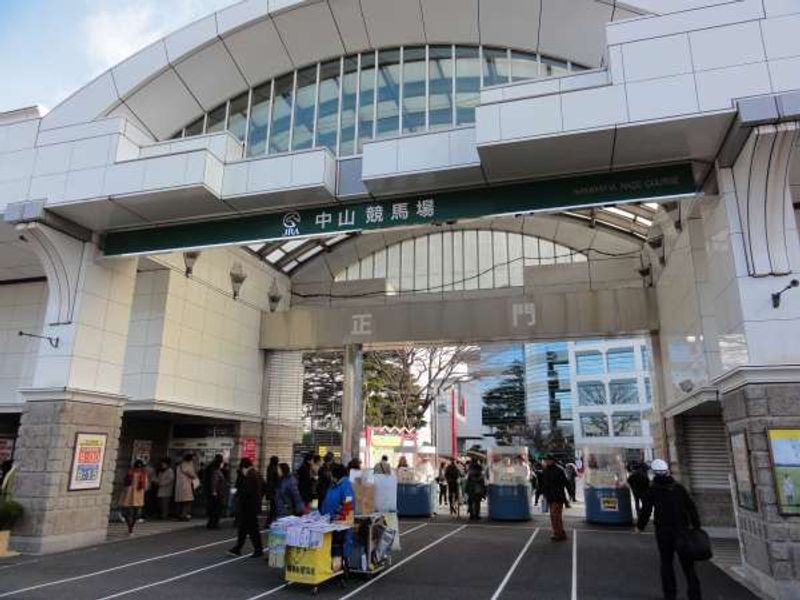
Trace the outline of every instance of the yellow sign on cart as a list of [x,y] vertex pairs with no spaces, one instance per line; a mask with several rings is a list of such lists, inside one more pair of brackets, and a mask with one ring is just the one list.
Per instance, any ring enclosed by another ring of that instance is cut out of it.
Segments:
[[332,567],[332,533],[324,533],[322,544],[317,548],[309,548],[287,547],[285,561],[285,578],[287,582],[293,582],[305,584],[317,585],[331,578],[336,574]]

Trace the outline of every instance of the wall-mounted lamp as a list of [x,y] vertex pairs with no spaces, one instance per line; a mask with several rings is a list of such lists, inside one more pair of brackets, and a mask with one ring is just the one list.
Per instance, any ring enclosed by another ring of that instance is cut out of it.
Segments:
[[247,276],[244,272],[242,265],[238,261],[232,266],[229,274],[232,288],[233,298],[236,301],[239,297],[241,288]]
[[17,336],[27,337],[44,340],[46,340],[52,348],[56,349],[60,346],[60,341],[59,337],[53,337],[35,334],[19,331]]
[[187,278],[192,276],[194,267],[200,255],[200,251],[187,251],[183,253],[183,258],[185,266],[185,275]]
[[273,279],[268,294],[268,300],[269,308],[270,312],[275,312],[279,304],[283,297],[278,287],[277,283],[275,279]]
[[781,303],[781,298],[782,294],[792,288],[800,286],[800,281],[793,279],[788,285],[778,292],[771,295],[773,308],[778,308]]

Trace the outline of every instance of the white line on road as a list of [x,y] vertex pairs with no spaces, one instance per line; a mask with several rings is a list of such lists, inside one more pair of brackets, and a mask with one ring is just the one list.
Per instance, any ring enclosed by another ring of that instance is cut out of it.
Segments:
[[36,560],[31,560],[14,563],[2,566],[0,566],[0,570],[5,570],[13,568],[32,564],[40,562],[37,558]]
[[181,574],[176,576],[119,592],[103,597],[97,600],[110,600],[143,590],[186,578],[199,573],[223,566],[230,563],[250,558],[249,556],[241,556],[226,560]]
[[279,586],[257,595],[251,597],[245,600],[258,600],[262,598],[266,597],[284,589],[290,585],[290,583],[286,583]]
[[573,529],[572,560],[572,577],[571,596],[571,600],[577,600],[577,545],[578,531]]
[[411,533],[415,531],[425,527],[429,524],[425,523],[422,523],[424,524],[419,525],[399,534],[401,538],[405,534]]
[[341,600],[347,600],[378,581],[396,569],[423,553],[466,528],[466,525],[462,525],[407,557],[376,576],[351,592],[338,599]]
[[227,543],[236,540],[236,537],[223,540],[169,553],[148,558],[112,567],[97,571],[27,587],[14,590],[0,594],[0,598],[8,597],[25,592],[81,580],[139,565],[192,552],[203,549]]
[[531,545],[539,531],[539,527],[534,531],[508,571],[490,600],[497,600],[521,561],[523,557]]

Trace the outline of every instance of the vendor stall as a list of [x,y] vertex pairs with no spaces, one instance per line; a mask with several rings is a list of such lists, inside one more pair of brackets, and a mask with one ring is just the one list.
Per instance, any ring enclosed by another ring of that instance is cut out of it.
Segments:
[[526,447],[498,447],[490,450],[488,454],[488,496],[489,518],[493,520],[508,521],[531,520],[531,498],[530,469],[528,465],[528,451]]
[[586,509],[586,519],[588,523],[605,524],[632,524],[632,517],[631,496],[626,481],[626,472],[624,460],[624,451],[620,448],[588,448],[584,450],[585,464],[584,497]]
[[434,479],[433,472],[426,469],[416,469],[412,467],[401,467],[396,470],[398,483],[397,490],[397,512],[399,517],[430,517],[436,513],[436,503],[437,485]]

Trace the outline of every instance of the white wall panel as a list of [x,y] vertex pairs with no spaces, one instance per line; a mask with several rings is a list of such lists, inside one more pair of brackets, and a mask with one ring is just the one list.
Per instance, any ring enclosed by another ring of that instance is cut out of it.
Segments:
[[0,405],[21,402],[17,389],[31,387],[39,343],[35,339],[20,337],[17,331],[22,330],[34,332],[40,331],[43,324],[47,294],[47,284],[43,282],[16,285],[0,286]]
[[594,90],[584,90],[563,95],[562,100],[564,124],[564,130],[571,130],[598,127],[605,127],[627,121],[625,90],[623,85],[618,86],[608,86]]
[[590,0],[542,0],[542,22],[540,30],[539,48],[542,53],[575,61],[588,66],[599,66],[601,59],[606,52],[604,23],[610,21],[612,8],[609,4]]
[[216,16],[217,22],[218,33],[222,36],[259,18],[266,17],[269,12],[269,0],[246,0],[224,8],[218,11]]
[[362,9],[370,40],[375,47],[385,47],[395,45],[425,43],[425,36],[423,26],[422,15],[419,2],[399,2],[395,0],[361,0]]
[[771,89],[768,71],[766,63],[753,64],[712,71],[700,72],[696,74],[697,88],[700,104],[700,110],[705,111],[732,108],[733,103],[732,99],[771,93]]
[[331,12],[326,2],[319,2],[310,4],[276,15],[274,21],[284,43],[295,65],[300,66],[315,62],[321,58],[339,56],[345,52]]
[[544,97],[507,103],[500,105],[500,118],[501,134],[503,139],[510,139],[533,136],[557,132],[562,129],[561,96],[546,96]]
[[526,2],[520,2],[516,0],[480,0],[479,13],[480,39],[482,44],[514,47],[526,50],[536,50],[538,46],[539,27],[538,26],[541,7],[541,0],[530,0]]
[[240,74],[230,55],[221,42],[218,42],[190,56],[185,60],[175,65],[175,69],[206,111],[211,110],[227,99],[234,96],[243,91],[248,87],[247,83]]
[[166,47],[162,39],[138,52],[113,68],[112,71],[118,94],[124,97],[147,80],[166,67],[168,62]]
[[[279,36],[272,19],[267,19],[255,25],[234,33],[224,38],[227,46],[251,86],[265,81],[274,76],[291,70],[293,65]],[[269,56],[269,60],[264,59]]]
[[202,113],[202,108],[191,95],[173,70],[169,70],[127,99],[127,104],[144,123],[152,133],[163,139],[171,135],[180,127]]
[[637,121],[662,118],[696,112],[698,108],[694,79],[693,75],[680,75],[672,77],[642,82],[627,84],[627,92],[630,120]]
[[164,41],[166,46],[168,58],[171,63],[174,63],[188,53],[196,51],[199,48],[215,39],[217,33],[216,16],[213,14],[202,19],[198,20],[166,37]]
[[621,45],[624,62],[624,75],[626,81],[635,81],[658,78],[688,73],[692,72],[692,60],[688,37],[686,34],[670,36]]
[[94,120],[115,104],[119,100],[110,72],[106,72],[79,90],[62,102],[44,117],[41,122],[41,129],[47,129]]
[[443,42],[448,43],[466,43],[475,44],[479,43],[478,18],[478,8],[479,0],[421,0],[422,11],[427,39],[429,43]]
[[[782,92],[800,89],[800,56],[796,57],[772,61],[768,63],[774,92]],[[799,172],[800,169],[792,169]]]
[[347,53],[351,53],[366,49],[371,47],[361,10],[360,0],[330,0],[329,5],[344,43]]
[[716,69],[736,65],[764,61],[764,45],[762,41],[760,28],[758,21],[744,23],[723,27],[712,28],[693,32],[689,34],[694,66],[697,71]]
[[[796,56],[800,55],[800,36],[796,35],[800,28],[800,7],[799,9],[799,14],[792,15],[780,18],[767,19],[761,22],[764,43],[766,50],[767,58],[772,59]],[[800,4],[796,4],[799,8]]]

